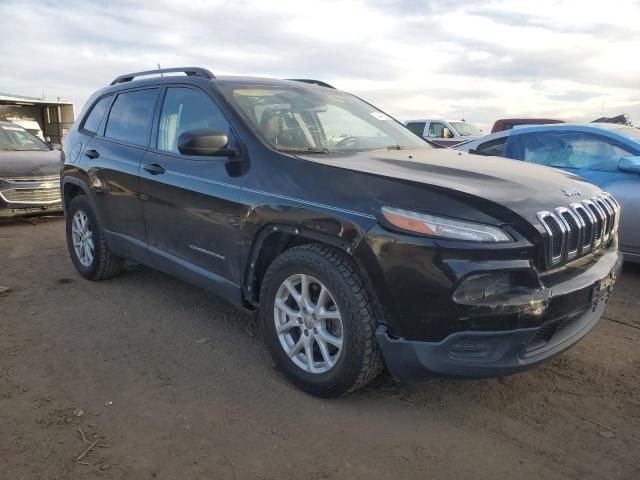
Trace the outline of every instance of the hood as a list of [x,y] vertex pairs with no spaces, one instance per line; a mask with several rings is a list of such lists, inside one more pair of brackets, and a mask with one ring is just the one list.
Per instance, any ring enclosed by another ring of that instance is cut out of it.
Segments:
[[22,177],[43,176],[59,175],[61,167],[61,152],[57,150],[49,151],[0,151],[0,178]]
[[345,169],[372,174],[383,177],[400,179],[441,189],[452,190],[464,194],[485,199],[514,211],[529,222],[537,225],[536,213],[542,210],[550,210],[589,198],[601,192],[599,188],[578,176],[559,170],[534,164],[497,157],[474,155],[449,149],[407,149],[321,155],[304,155],[303,159]]

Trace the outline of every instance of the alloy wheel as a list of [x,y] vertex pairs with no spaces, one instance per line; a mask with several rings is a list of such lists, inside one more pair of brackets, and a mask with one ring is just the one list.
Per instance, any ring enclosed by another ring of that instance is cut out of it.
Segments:
[[328,288],[317,279],[309,275],[296,274],[288,277],[280,286],[277,292],[274,305],[274,321],[280,345],[293,363],[305,371],[314,374],[320,374],[329,371],[337,362],[343,349],[344,333],[342,318],[337,304]]
[[83,210],[78,210],[73,214],[71,229],[73,247],[78,260],[84,267],[89,267],[93,261],[95,253],[95,247],[93,239],[93,234],[88,216]]

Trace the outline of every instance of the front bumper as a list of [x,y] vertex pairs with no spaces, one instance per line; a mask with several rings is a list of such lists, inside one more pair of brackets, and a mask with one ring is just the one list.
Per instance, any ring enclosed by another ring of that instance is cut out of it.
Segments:
[[34,206],[15,208],[0,205],[0,218],[24,217],[29,216],[38,216],[62,213],[63,209],[61,203],[47,206]]
[[[545,288],[540,294],[547,299],[544,309],[539,315],[541,322],[536,325],[526,322],[522,328],[495,328],[488,330],[460,329],[437,341],[423,341],[394,337],[383,324],[375,333],[389,369],[393,376],[400,381],[412,383],[434,376],[485,377],[508,375],[532,367],[569,348],[591,331],[603,314],[615,280],[621,269],[623,256],[614,249],[599,257],[591,266],[573,275],[564,272],[565,277]],[[484,313],[474,324],[492,320]],[[524,303],[521,311],[527,312]],[[501,317],[496,310],[495,318]],[[531,311],[525,314],[531,316]]]

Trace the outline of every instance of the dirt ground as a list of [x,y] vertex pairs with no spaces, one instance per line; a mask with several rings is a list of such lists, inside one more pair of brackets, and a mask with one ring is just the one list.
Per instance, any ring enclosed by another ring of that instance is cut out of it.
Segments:
[[343,399],[320,401],[292,388],[274,368],[250,317],[208,293],[149,269],[134,267],[116,279],[95,283],[81,279],[68,259],[62,219],[42,219],[33,224],[23,221],[0,225],[0,284],[12,289],[0,295],[0,478],[13,480],[86,478],[143,479],[476,479],[640,479],[640,267],[626,266],[604,318],[590,335],[570,351],[539,368],[509,378],[475,381],[435,381],[417,386],[401,386],[384,377],[371,387]]

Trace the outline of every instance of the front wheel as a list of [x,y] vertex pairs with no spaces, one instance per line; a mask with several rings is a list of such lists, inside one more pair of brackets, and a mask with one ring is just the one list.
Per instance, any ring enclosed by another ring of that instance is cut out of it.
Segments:
[[85,195],[80,195],[73,198],[66,211],[66,233],[68,249],[74,265],[80,274],[89,280],[100,280],[110,278],[118,274],[122,268],[123,260],[111,253],[96,217]]
[[367,384],[377,376],[382,367],[382,357],[374,335],[377,321],[371,295],[351,259],[342,252],[326,245],[310,244],[290,249],[278,257],[269,267],[262,283],[260,313],[268,347],[277,366],[294,384],[307,393],[325,397],[338,396],[355,390]]

